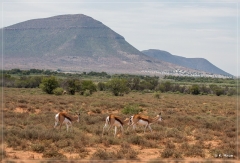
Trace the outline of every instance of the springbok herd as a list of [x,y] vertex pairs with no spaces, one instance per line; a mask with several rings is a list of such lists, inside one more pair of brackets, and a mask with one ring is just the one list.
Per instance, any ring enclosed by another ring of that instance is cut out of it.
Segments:
[[[115,130],[114,137],[116,136],[117,131],[117,127],[120,127],[123,135],[123,127],[124,125],[128,126],[127,129],[128,131],[129,126],[132,126],[134,131],[136,127],[136,125],[140,125],[145,126],[144,130],[144,134],[147,127],[152,133],[152,129],[150,125],[156,122],[162,121],[161,114],[161,113],[156,116],[157,117],[151,118],[150,118],[147,116],[136,114],[130,117],[131,118],[126,118],[124,121],[118,116],[111,114],[110,115],[106,117],[106,121],[104,127],[103,126],[102,136],[103,136],[105,129],[109,126],[108,130],[107,128],[107,132],[114,126],[115,126]],[[63,124],[66,124],[67,129],[67,133],[70,125],[71,129],[72,131],[72,122],[76,121],[79,122],[80,114],[78,112],[76,116],[72,116],[64,112],[60,112],[55,115],[55,123],[54,127],[55,129],[60,121],[60,131]]]

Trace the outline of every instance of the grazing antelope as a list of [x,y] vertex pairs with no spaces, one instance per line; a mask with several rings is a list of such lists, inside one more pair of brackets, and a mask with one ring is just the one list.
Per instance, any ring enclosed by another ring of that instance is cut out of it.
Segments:
[[79,122],[80,113],[77,113],[77,116],[72,116],[64,112],[60,112],[56,114],[55,117],[55,123],[54,127],[55,129],[58,124],[59,121],[60,123],[60,129],[61,131],[61,127],[63,123],[65,123],[67,128],[67,133],[68,131],[69,126],[71,126],[71,131],[72,129],[72,122],[76,121]]
[[[150,125],[156,122],[161,121],[162,121],[161,114],[161,113],[154,118],[149,118],[149,117],[137,114],[134,115],[130,117],[129,122],[129,126],[127,127],[132,126],[133,126],[134,131],[135,129],[137,124],[145,126],[144,130],[144,134],[146,129],[147,128],[147,126],[152,133],[152,129]],[[128,131],[128,128],[127,129]]]
[[123,122],[120,118],[120,117],[110,114],[110,115],[106,117],[106,122],[103,128],[102,136],[103,136],[105,128],[107,128],[107,126],[110,126],[107,131],[107,132],[114,126],[115,126],[115,130],[114,137],[116,136],[117,131],[117,127],[120,127],[123,135],[123,125],[128,124],[129,122],[129,118],[126,118]]

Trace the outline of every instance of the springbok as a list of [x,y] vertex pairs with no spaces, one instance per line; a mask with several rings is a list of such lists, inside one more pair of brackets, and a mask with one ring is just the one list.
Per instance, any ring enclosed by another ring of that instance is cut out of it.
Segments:
[[145,126],[144,130],[144,134],[146,129],[147,128],[147,126],[152,133],[152,129],[150,125],[156,122],[161,121],[162,121],[161,114],[162,113],[158,114],[156,117],[152,118],[147,117],[149,116],[145,116],[137,114],[136,114],[130,117],[129,121],[129,125],[127,129],[128,131],[129,126],[133,126],[133,130],[135,130],[137,124],[140,125],[141,125]]
[[67,133],[68,131],[69,126],[71,126],[71,131],[72,129],[72,122],[76,121],[79,122],[80,113],[75,113],[78,115],[76,116],[72,116],[64,112],[60,112],[56,114],[55,117],[55,123],[54,128],[56,128],[58,124],[59,121],[60,123],[60,132],[61,130],[62,123],[63,125],[65,122],[67,129]]
[[103,128],[102,137],[103,135],[106,127],[107,129],[107,126],[110,126],[107,131],[107,132],[114,126],[115,126],[115,130],[114,137],[116,136],[117,131],[117,127],[120,127],[122,132],[122,136],[123,134],[123,125],[130,123],[129,122],[129,118],[126,118],[123,122],[120,117],[110,114],[110,115],[106,117],[106,121],[104,126]]

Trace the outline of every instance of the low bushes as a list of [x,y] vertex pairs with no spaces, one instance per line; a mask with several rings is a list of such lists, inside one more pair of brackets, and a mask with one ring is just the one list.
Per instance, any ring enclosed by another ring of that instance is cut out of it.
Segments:
[[[110,159],[114,160],[119,159],[138,159],[138,155],[142,154],[142,149],[151,148],[159,152],[158,156],[162,158],[208,157],[216,152],[237,155],[235,142],[237,133],[236,120],[236,101],[235,97],[224,96],[220,97],[214,96],[202,96],[196,97],[192,95],[185,95],[161,93],[161,100],[153,99],[154,93],[141,94],[138,92],[131,93],[122,97],[111,96],[109,92],[97,92],[89,97],[76,95],[58,96],[54,96],[46,94],[37,94],[32,96],[31,92],[35,90],[5,88],[5,104],[3,118],[4,125],[3,134],[4,140],[8,147],[11,147],[16,150],[34,151],[43,154],[44,158],[65,159],[64,154],[69,152],[77,154],[76,157],[82,158],[101,159]],[[123,136],[118,128],[119,135],[113,138],[114,128],[101,137],[102,132],[105,121],[107,115],[112,113],[124,118],[136,113],[143,112],[151,117],[155,116],[160,110],[164,121],[151,125],[153,132],[147,131],[143,133],[144,126],[137,126],[136,132],[132,131],[132,127],[127,131],[125,125]],[[81,111],[80,123],[73,123],[73,131],[67,133],[65,124],[59,131],[59,126],[54,130],[54,117],[58,111],[66,111],[70,113],[74,113],[76,109]],[[15,109],[19,108],[19,104],[27,105],[27,108]],[[94,115],[88,115],[87,111],[92,111]],[[3,155],[8,156],[3,150]],[[29,111],[30,106],[33,110]],[[12,109],[9,109],[10,103]],[[35,89],[40,92],[40,89]]]
[[129,114],[134,115],[132,114],[137,114],[142,111],[144,111],[140,108],[139,107],[138,105],[127,105],[122,109],[122,113],[125,114]]

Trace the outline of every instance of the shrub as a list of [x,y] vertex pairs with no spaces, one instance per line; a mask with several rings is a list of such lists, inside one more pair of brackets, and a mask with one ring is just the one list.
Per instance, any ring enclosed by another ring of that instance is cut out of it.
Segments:
[[107,83],[108,87],[112,93],[116,96],[123,95],[123,93],[125,93],[129,91],[129,88],[127,86],[127,81],[125,79],[121,79],[115,78],[111,80]]
[[106,89],[106,84],[102,82],[99,82],[97,86],[99,91],[105,91]]
[[159,99],[160,97],[160,92],[155,92],[154,95],[155,98]]
[[195,144],[197,145],[190,145],[190,149],[189,147],[185,154],[187,157],[194,157],[199,156],[204,158],[205,156],[203,148],[201,145]]
[[81,89],[81,84],[79,80],[75,79],[69,79],[67,82],[67,88],[68,92],[72,95],[74,95],[76,91],[80,91]]
[[137,114],[143,110],[136,105],[127,105],[127,107],[126,105],[122,111],[123,114]]
[[63,88],[57,87],[59,88],[54,89],[53,92],[55,95],[62,95],[63,91]]
[[173,84],[171,82],[167,81],[163,82],[162,82],[157,86],[157,90],[160,90],[162,92],[167,92],[172,90],[172,86]]
[[88,80],[83,80],[81,83],[81,90],[80,94],[86,95],[85,94],[85,93],[88,94],[92,94],[92,93],[97,91],[97,86],[92,82],[94,81]]
[[61,153],[57,152],[59,151],[54,150],[51,150],[44,152],[42,156],[44,158],[49,158],[62,159],[67,157]]
[[126,143],[122,143],[124,144],[121,144],[121,148],[117,153],[117,158],[123,158],[123,155],[125,159],[136,159],[137,157],[138,152],[137,152],[133,149],[132,149],[130,145]]
[[152,134],[154,133],[146,133],[145,136],[147,140],[160,140],[165,138],[166,136],[165,137],[165,132],[155,132],[157,133]]
[[219,96],[224,94],[224,90],[222,88],[219,88],[215,89],[215,93],[218,97]]
[[128,140],[128,142],[136,145],[141,145],[143,141],[143,138],[139,136],[135,135],[133,136],[131,136]]
[[84,92],[84,96],[90,96],[91,94],[90,90],[85,90]]
[[45,149],[43,145],[39,144],[32,144],[31,148],[32,148],[33,151],[40,153],[44,152]]
[[54,89],[56,89],[59,85],[59,84],[56,78],[52,76],[53,77],[47,77],[43,78],[41,82],[40,87],[43,91],[49,94],[52,94]]
[[91,158],[94,159],[98,160],[98,159],[102,160],[106,160],[110,158],[110,157],[109,153],[102,149],[97,149],[95,153],[94,152]]
[[231,87],[228,91],[227,95],[230,96],[238,94],[237,93],[237,89],[232,88]]
[[174,149],[169,148],[165,148],[163,152],[161,153],[161,157],[166,158],[172,157],[174,153]]
[[195,84],[193,85],[192,86],[190,89],[191,94],[196,95],[200,94],[200,90],[198,85]]

